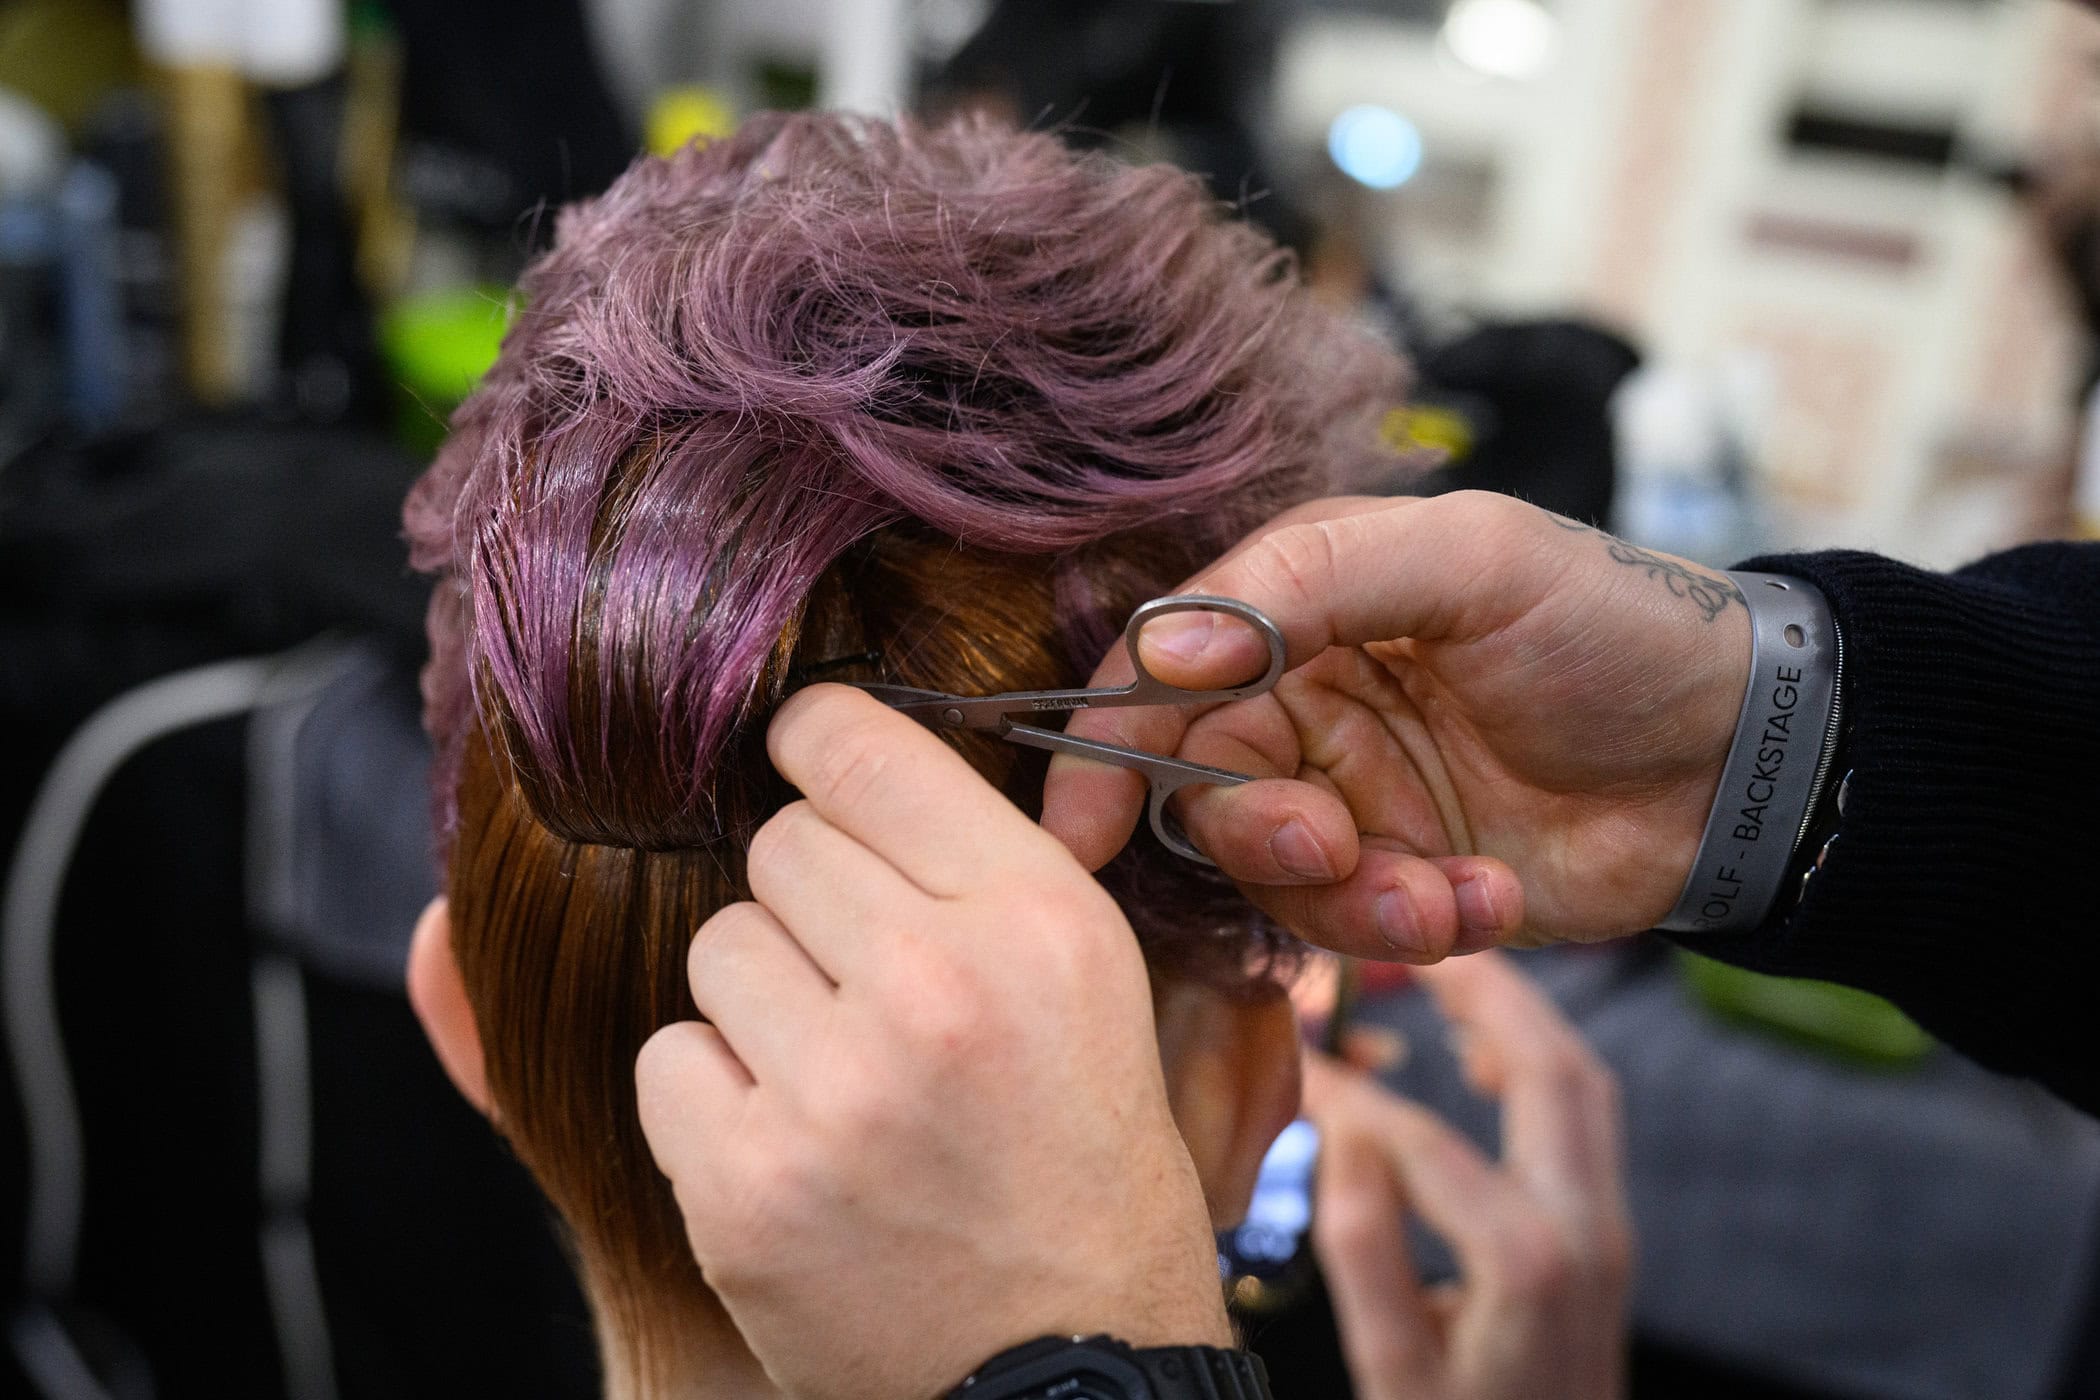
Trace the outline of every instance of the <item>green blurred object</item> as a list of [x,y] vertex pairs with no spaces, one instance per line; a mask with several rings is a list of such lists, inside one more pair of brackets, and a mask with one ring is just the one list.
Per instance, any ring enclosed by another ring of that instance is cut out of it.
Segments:
[[1726,1018],[1764,1030],[1836,1058],[1866,1067],[1905,1068],[1922,1060],[1935,1042],[1892,1003],[1871,994],[1829,982],[1782,978],[1745,970],[1680,950],[1678,957],[1687,981],[1709,1008]]
[[504,288],[473,286],[405,298],[381,315],[379,332],[382,352],[402,400],[396,415],[396,431],[406,445],[420,453],[434,453],[445,437],[449,415],[475,387],[495,360],[515,310],[512,294]]

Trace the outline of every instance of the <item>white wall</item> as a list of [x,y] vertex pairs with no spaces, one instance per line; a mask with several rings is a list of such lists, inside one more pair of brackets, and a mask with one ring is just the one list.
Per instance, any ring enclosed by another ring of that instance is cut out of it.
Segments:
[[1887,121],[1946,122],[2001,152],[2042,132],[2081,129],[2100,51],[2100,18],[2053,0],[1957,6],[1936,0],[1560,0],[1562,52],[1552,71],[1527,85],[1462,77],[1423,32],[1344,16],[1317,21],[1286,50],[1277,105],[1285,144],[1313,160],[1331,116],[1352,102],[1377,101],[1408,114],[1423,130],[1429,160],[1487,167],[1496,188],[1486,227],[1433,244],[1438,224],[1406,219],[1407,189],[1381,199],[1393,227],[1415,238],[1395,251],[1417,292],[1504,312],[1582,309],[1627,328],[1659,359],[1727,383],[1765,385],[1756,421],[1745,425],[1780,544],[1841,540],[1947,564],[2019,535],[2018,507],[2067,448],[2078,341],[2034,233],[2008,197],[1976,177],[1791,151],[1782,139],[1787,119],[1801,101]]

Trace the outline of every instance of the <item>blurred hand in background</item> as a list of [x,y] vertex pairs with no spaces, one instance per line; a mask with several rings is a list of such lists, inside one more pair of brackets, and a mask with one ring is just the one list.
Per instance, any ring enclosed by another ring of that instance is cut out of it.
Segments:
[[[1610,1400],[1623,1393],[1627,1300],[1633,1250],[1621,1161],[1616,1081],[1546,998],[1503,955],[1485,952],[1425,969],[1420,975],[1454,1028],[1469,1081],[1502,1104],[1503,1160],[1494,1162],[1442,1119],[1334,1060],[1312,1055],[1306,1067],[1306,1111],[1323,1133],[1314,1222],[1314,1244],[1330,1292],[1355,1392],[1363,1400]],[[1425,1286],[1419,1279],[1406,1234],[1410,1214],[1447,1240],[1458,1262],[1458,1280]]]

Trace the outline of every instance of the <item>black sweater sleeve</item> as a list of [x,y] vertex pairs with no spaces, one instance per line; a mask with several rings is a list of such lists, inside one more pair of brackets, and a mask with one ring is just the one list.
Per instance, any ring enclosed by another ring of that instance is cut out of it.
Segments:
[[1687,946],[1757,970],[1843,982],[1887,996],[1950,1045],[1995,1068],[2034,1077],[2088,1111],[2100,1112],[2100,668],[2100,544],[2048,544],[2013,549],[1946,576],[1851,551],[1769,557],[1742,566],[1809,579],[1828,595],[1844,643],[1846,737],[1837,768],[1853,772],[1837,843],[1800,905],[1751,935],[1680,937]]

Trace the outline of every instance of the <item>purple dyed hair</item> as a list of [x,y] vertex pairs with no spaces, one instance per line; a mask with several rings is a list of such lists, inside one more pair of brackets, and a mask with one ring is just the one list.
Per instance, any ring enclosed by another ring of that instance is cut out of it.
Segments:
[[[432,724],[449,753],[468,715],[470,674],[509,730],[542,804],[582,839],[652,846],[707,838],[710,785],[729,734],[752,715],[762,669],[822,575],[859,541],[905,521],[977,550],[1051,558],[1073,664],[1083,674],[1121,620],[1100,615],[1079,565],[1088,547],[1130,532],[1173,534],[1191,562],[1212,556],[1273,511],[1384,466],[1375,426],[1402,388],[1396,359],[1298,293],[1287,255],[1213,206],[1192,176],[1069,154],[1055,139],[968,120],[935,129],[831,115],[764,115],[727,140],[638,164],[604,196],[561,213],[555,247],[523,279],[519,317],[486,384],[455,417],[452,438],[407,504],[414,563],[465,588],[466,615],[433,623]],[[634,831],[604,790],[615,758],[659,764],[698,820]],[[648,731],[646,752],[578,721],[580,708]]]
[[[553,249],[526,274],[516,327],[406,511],[416,564],[439,572],[426,691],[450,870],[452,946],[480,1033],[495,1118],[571,1226],[609,1355],[639,1375],[667,1375],[703,1313],[723,1327],[634,1119],[632,1064],[650,1032],[693,1011],[682,969],[692,929],[724,904],[746,896],[741,837],[786,799],[762,752],[764,709],[822,662],[873,652],[873,674],[907,684],[981,691],[1078,683],[1137,603],[1168,589],[1278,509],[1389,465],[1376,430],[1402,379],[1395,356],[1297,290],[1286,255],[1214,204],[1191,176],[1070,154],[1053,139],[968,120],[937,128],[808,114],[753,118],[734,139],[637,165],[603,197],[563,212]],[[1266,931],[1229,884],[1141,843],[1104,872],[1160,975],[1239,985],[1260,974]],[[1041,755],[964,735],[971,761],[1025,807],[1040,798]]]

